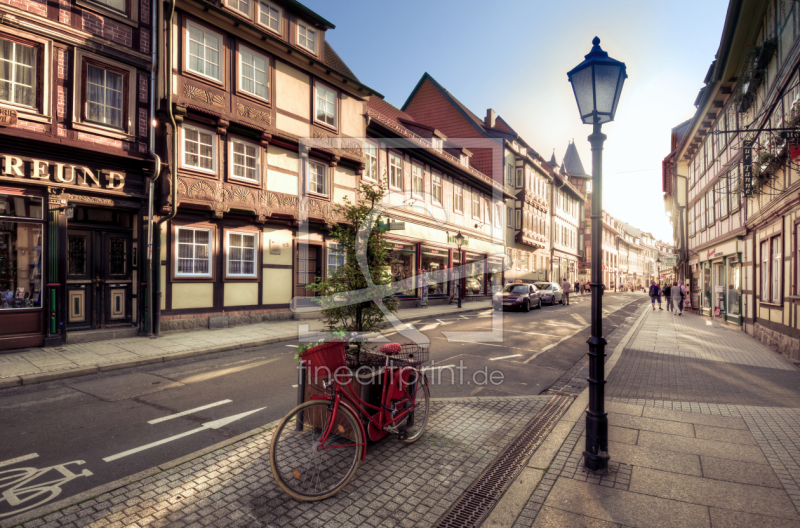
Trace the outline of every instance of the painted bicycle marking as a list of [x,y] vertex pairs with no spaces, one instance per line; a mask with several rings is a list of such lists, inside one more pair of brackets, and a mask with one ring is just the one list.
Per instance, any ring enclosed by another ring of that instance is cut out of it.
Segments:
[[[72,472],[67,466],[85,464],[84,460],[77,460],[40,469],[31,467],[15,468],[0,472],[0,507],[5,502],[12,507],[21,507],[5,513],[0,513],[0,518],[16,515],[45,504],[59,495],[62,491],[61,486],[79,477],[87,477],[94,474],[86,468],[79,473]],[[50,480],[38,481],[52,471],[60,473],[61,477]]]

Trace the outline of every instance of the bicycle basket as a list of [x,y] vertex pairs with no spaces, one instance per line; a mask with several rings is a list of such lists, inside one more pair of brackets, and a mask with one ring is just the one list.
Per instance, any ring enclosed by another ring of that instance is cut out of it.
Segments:
[[390,366],[401,367],[418,367],[429,360],[430,348],[430,344],[405,343],[401,345],[401,352],[389,355]]
[[345,349],[347,345],[343,342],[329,342],[307,349],[302,358],[306,366],[311,385],[317,387],[322,388],[322,381],[326,379],[332,379],[336,370],[346,366],[346,354]]

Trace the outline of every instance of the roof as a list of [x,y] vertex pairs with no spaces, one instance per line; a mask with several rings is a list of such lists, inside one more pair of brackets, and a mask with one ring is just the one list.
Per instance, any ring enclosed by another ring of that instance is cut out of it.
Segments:
[[327,66],[341,74],[349,77],[357,81],[359,80],[356,76],[345,63],[326,40],[324,43],[323,53],[321,58],[323,63]]
[[586,174],[576,147],[575,147],[574,141],[569,143],[563,160],[562,167],[564,173],[574,177],[591,178],[591,175]]
[[552,153],[550,161],[546,162],[548,163],[546,164],[552,168],[556,167],[558,164],[555,157],[555,148]]
[[335,25],[312,10],[296,0],[280,0],[281,3],[293,10],[295,10],[301,14],[304,18],[328,29],[334,29]]
[[487,130],[482,119],[477,116],[458,100],[427,72],[425,72],[404,103],[400,110],[405,110],[426,79],[449,100],[464,116],[467,120],[471,122],[473,126],[483,133]]

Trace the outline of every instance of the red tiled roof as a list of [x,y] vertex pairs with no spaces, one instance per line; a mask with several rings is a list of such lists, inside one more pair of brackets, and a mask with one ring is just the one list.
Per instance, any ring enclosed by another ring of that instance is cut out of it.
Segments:
[[368,107],[373,109],[396,122],[402,126],[405,126],[398,120],[401,118],[408,121],[417,122],[412,116],[395,107],[381,98],[374,95],[371,95],[367,103]]
[[327,41],[325,41],[321,59],[324,64],[339,73],[358,81],[358,79],[330,45]]

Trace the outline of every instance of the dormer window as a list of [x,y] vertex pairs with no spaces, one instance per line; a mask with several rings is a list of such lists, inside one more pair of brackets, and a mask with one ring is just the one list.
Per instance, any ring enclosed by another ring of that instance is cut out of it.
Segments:
[[278,8],[269,2],[261,1],[259,7],[259,23],[278,34],[282,34],[281,26],[282,18],[282,11]]
[[431,138],[431,144],[432,148],[440,152],[442,151],[442,139],[435,136]]
[[317,31],[309,26],[302,22],[298,22],[298,31],[297,42],[299,46],[306,49],[311,52],[316,54]]
[[249,18],[250,16],[250,0],[231,0],[227,3],[231,8],[237,11],[243,15]]
[[463,166],[468,167],[469,167],[469,156],[465,155],[461,155],[460,157],[460,161]]

